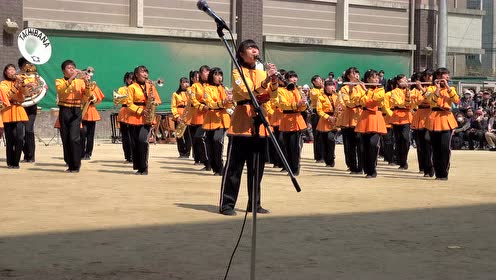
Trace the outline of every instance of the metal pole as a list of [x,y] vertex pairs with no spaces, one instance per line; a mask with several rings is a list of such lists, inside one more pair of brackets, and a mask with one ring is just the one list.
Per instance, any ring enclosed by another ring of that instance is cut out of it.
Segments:
[[447,46],[448,36],[447,30],[448,26],[447,7],[447,0],[439,0],[438,21],[438,25],[437,48],[438,48],[437,57],[438,67],[446,67]]

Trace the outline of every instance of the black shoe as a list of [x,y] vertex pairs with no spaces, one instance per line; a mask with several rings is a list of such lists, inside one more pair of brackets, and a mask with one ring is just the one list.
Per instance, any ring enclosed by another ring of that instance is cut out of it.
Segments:
[[227,209],[220,212],[220,213],[224,215],[231,216],[236,216],[237,214],[235,210],[231,209]]
[[388,165],[390,166],[394,166],[397,165],[393,162],[389,162]]
[[286,172],[288,171],[284,168],[283,168],[279,171],[282,172]]
[[377,177],[377,173],[372,173],[374,174],[370,174],[365,177],[366,178],[376,178]]
[[439,180],[447,181],[449,179],[446,177],[437,177],[434,179]]
[[362,172],[356,171],[352,171],[348,174],[356,175],[357,174],[362,174]]
[[137,175],[148,175],[148,170],[146,169],[144,170],[140,169],[134,174]]
[[321,159],[320,160],[316,160],[316,163],[322,163],[325,161]]
[[[266,214],[270,213],[270,211],[264,208],[262,208],[261,206],[257,208],[257,213],[262,214]],[[251,214],[252,210],[250,206],[247,210],[247,212],[250,212]]]
[[489,151],[496,151],[496,147],[492,147],[494,148],[490,148]]
[[214,176],[222,176],[222,173],[220,172],[216,172],[215,171]]
[[11,166],[13,165],[7,167],[10,169],[20,169],[20,166],[16,165],[18,166]]
[[202,163],[200,162],[195,162],[194,165],[202,165]]
[[209,167],[205,166],[205,167],[200,170],[203,171],[211,171],[212,170],[211,167]]
[[408,169],[408,165],[407,164],[402,166],[401,166],[397,169],[403,170],[407,170]]

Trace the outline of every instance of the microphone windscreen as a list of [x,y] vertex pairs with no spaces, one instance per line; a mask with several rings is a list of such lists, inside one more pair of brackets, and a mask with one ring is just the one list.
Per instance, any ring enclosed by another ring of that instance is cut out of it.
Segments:
[[204,11],[209,8],[208,7],[208,6],[205,0],[199,0],[197,3],[197,8],[200,10]]

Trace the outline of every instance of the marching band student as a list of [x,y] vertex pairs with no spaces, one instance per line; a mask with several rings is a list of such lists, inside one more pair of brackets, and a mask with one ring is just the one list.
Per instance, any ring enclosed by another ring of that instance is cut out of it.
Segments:
[[199,76],[200,80],[191,85],[190,90],[191,88],[192,93],[190,97],[193,111],[190,126],[190,130],[192,138],[193,147],[195,158],[195,164],[204,164],[205,166],[202,170],[210,171],[211,169],[207,164],[207,154],[205,140],[205,131],[201,128],[204,120],[204,116],[208,109],[204,101],[205,88],[208,84],[208,75],[210,71],[210,67],[206,65],[202,65],[199,70]]
[[[176,127],[178,126],[179,122],[184,121],[184,115],[185,109],[188,104],[188,98],[187,91],[189,87],[189,83],[188,78],[182,77],[179,81],[179,86],[177,90],[172,93],[171,104],[171,110]],[[179,138],[176,138],[177,147],[179,154],[179,158],[189,158],[191,150],[191,138],[189,133],[184,133],[183,137]]]
[[[242,73],[239,73],[237,69],[233,70],[232,84],[233,88],[233,99],[237,104],[232,115],[230,127],[228,133],[230,140],[227,156],[227,160],[222,180],[219,213],[226,215],[237,215],[234,209],[237,200],[244,164],[247,163],[248,210],[249,212],[253,210],[259,213],[268,213],[270,212],[262,207],[260,201],[260,184],[263,176],[264,166],[265,165],[263,157],[265,153],[267,131],[258,121],[254,123],[255,112],[248,91],[247,87],[249,87],[257,97],[263,96],[277,90],[278,85],[276,73],[277,69],[273,64],[269,64],[269,68],[267,72],[263,70],[256,69],[256,59],[260,54],[259,48],[253,40],[246,40],[240,43],[236,54],[237,59],[242,68]],[[254,185],[254,176],[259,173],[258,184],[257,197],[252,197],[252,192]],[[245,86],[240,75],[244,76],[248,84]],[[252,202],[255,198],[256,209],[252,209]]]
[[285,149],[285,154],[292,172],[295,176],[299,176],[301,151],[303,144],[302,133],[307,127],[304,119],[301,113],[307,108],[307,97],[302,95],[297,86],[298,76],[295,71],[288,71],[285,76],[288,84],[285,88],[280,88],[278,92],[278,107],[282,109],[283,113],[280,123],[279,129],[281,133]]
[[[35,143],[34,124],[36,119],[38,107],[36,103],[32,105],[24,108],[28,117],[28,121],[25,124],[25,136],[23,150],[24,157],[23,162],[35,162],[35,148],[36,144]],[[21,72],[29,72],[30,68],[33,69],[37,69],[23,57],[18,59],[18,65]]]
[[426,127],[426,122],[427,122],[431,112],[429,100],[425,98],[425,93],[428,87],[424,87],[419,82],[428,82],[432,83],[432,75],[433,71],[429,70],[426,70],[417,77],[412,77],[411,81],[414,82],[418,81],[413,90],[412,98],[413,102],[412,103],[418,108],[413,115],[411,127],[414,132],[415,130],[417,157],[420,172],[424,173],[424,177],[434,177],[434,170],[432,164],[432,148],[430,142],[430,137]]
[[206,132],[207,158],[207,166],[211,168],[216,176],[221,176],[223,172],[223,161],[222,156],[223,152],[225,132],[230,125],[230,117],[226,110],[228,108],[232,107],[232,95],[229,95],[222,84],[223,76],[223,71],[219,68],[215,67],[210,70],[208,78],[208,86],[205,87],[205,95],[204,100],[209,109],[205,115],[203,124],[203,128]]
[[15,65],[9,64],[5,66],[3,73],[4,80],[0,84],[0,95],[5,109],[1,112],[3,121],[6,144],[6,158],[8,169],[19,169],[19,164],[22,150],[24,143],[25,124],[28,120],[28,117],[24,109],[21,104],[24,100],[24,96],[22,91],[23,81],[17,78]]
[[134,82],[128,88],[129,95],[126,100],[128,120],[130,132],[133,140],[133,149],[132,153],[133,157],[133,169],[137,170],[136,175],[148,175],[149,134],[152,125],[147,120],[151,118],[151,107],[147,108],[147,103],[151,105],[151,100],[148,99],[154,97],[154,100],[152,106],[162,103],[156,89],[152,82],[150,82],[146,66],[139,66],[134,69]]
[[101,119],[97,109],[95,105],[101,103],[104,97],[104,95],[100,88],[95,84],[94,84],[90,86],[91,88],[91,95],[89,98],[85,98],[85,102],[89,102],[90,103],[87,110],[85,114],[82,118],[81,137],[81,156],[83,160],[90,160],[91,158],[94,145],[94,138],[96,127],[96,122]]
[[84,79],[76,78],[80,71],[76,69],[76,64],[71,60],[66,60],[61,65],[61,69],[63,73],[64,77],[55,81],[57,93],[57,97],[59,109],[59,115],[60,131],[62,140],[64,155],[64,159],[69,167],[65,172],[78,173],[81,165],[81,147],[80,128],[82,117],[81,105],[83,97],[90,97],[91,93],[90,86],[90,76],[86,75]]
[[[270,97],[270,104],[272,108],[273,112],[270,121],[270,125],[273,129],[274,135],[281,150],[284,151],[284,144],[282,140],[280,131],[279,129],[280,123],[283,113],[282,109],[278,105],[278,92],[282,88],[286,86],[286,82],[282,80],[278,80],[278,90],[276,91],[272,91]],[[282,168],[284,171],[284,166],[281,159],[278,154],[272,141],[269,141],[269,150],[274,169],[275,168]],[[285,77],[283,76],[288,72],[282,69],[278,71],[281,75],[281,77]]]
[[318,133],[317,135],[321,138],[319,142],[320,147],[319,148],[323,154],[323,159],[327,167],[335,167],[335,140],[337,132],[336,119],[337,112],[336,108],[337,98],[336,90],[334,81],[330,80],[326,80],[324,84],[323,94],[320,94],[315,102],[317,104],[316,111],[320,118],[316,126]]
[[396,76],[397,88],[391,91],[391,105],[393,109],[393,115],[391,116],[390,123],[392,124],[395,141],[395,149],[397,157],[398,157],[399,169],[408,169],[408,165],[407,161],[410,144],[410,125],[412,120],[411,105],[411,93],[407,83],[406,75],[400,74]]
[[450,79],[450,73],[448,69],[444,68],[438,68],[433,75],[434,80],[433,85],[427,88],[426,97],[430,102],[431,108],[431,112],[426,126],[429,131],[432,147],[433,165],[436,179],[441,180],[448,180],[448,176],[450,164],[450,159],[451,151],[450,146],[452,130],[457,127],[457,123],[451,111],[453,103],[457,104],[460,99],[454,87],[450,87],[448,83]]
[[[117,121],[119,122],[119,127],[121,135],[122,141],[122,145],[125,159],[126,163],[132,163],[132,139],[129,128],[128,119],[128,113],[126,101],[126,98],[123,98],[120,103],[122,105],[117,117]],[[133,72],[126,72],[123,78],[123,82],[125,85],[119,88],[118,91],[119,95],[124,96],[129,96],[128,87],[133,83],[133,79],[134,75]]]
[[394,136],[392,126],[390,122],[391,117],[393,113],[391,109],[391,91],[396,87],[396,83],[394,78],[388,80],[386,84],[386,90],[382,106],[381,107],[382,114],[385,121],[387,133],[381,135],[381,147],[383,151],[384,161],[388,162],[388,165],[395,165],[394,146]]
[[311,121],[312,131],[314,138],[313,144],[314,158],[316,162],[320,162],[324,161],[323,158],[323,153],[321,141],[322,138],[318,135],[319,131],[317,130],[317,126],[321,118],[317,112],[317,104],[319,97],[323,94],[324,90],[323,85],[324,84],[322,79],[319,75],[315,75],[311,78],[311,82],[313,87],[310,91],[310,97],[312,110]]
[[[383,106],[383,102],[385,93],[384,88],[376,85],[365,86],[363,82],[359,86],[364,90],[361,96],[356,96],[352,95],[352,99],[356,98],[358,99],[357,104],[361,105],[363,109],[355,128],[355,132],[360,134],[363,162],[363,168],[367,178],[375,178],[377,175],[376,169],[378,153],[380,144],[380,134],[386,134],[387,132],[385,122],[382,113],[379,109],[380,106]],[[373,70],[368,70],[364,75],[363,81],[367,83],[375,84],[379,84],[379,75],[377,71]]]
[[356,85],[360,82],[359,78],[360,74],[357,68],[353,67],[349,67],[345,72],[343,76],[343,81],[350,84],[345,85],[339,90],[338,101],[343,109],[341,115],[338,119],[337,124],[341,128],[341,132],[343,136],[343,141],[346,164],[350,170],[350,174],[362,174],[362,156],[359,149],[359,135],[354,130],[362,110],[360,105],[355,103],[356,100],[351,99],[351,95],[360,96],[364,93],[362,87]]

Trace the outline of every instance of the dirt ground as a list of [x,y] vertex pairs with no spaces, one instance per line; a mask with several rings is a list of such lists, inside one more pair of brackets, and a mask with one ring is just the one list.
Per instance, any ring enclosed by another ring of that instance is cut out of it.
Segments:
[[[135,176],[130,165],[124,163],[121,145],[100,142],[95,148],[92,160],[84,161],[79,174],[66,174],[60,145],[37,145],[36,163],[24,163],[19,170],[6,169],[4,146],[0,149],[0,279],[106,279],[222,279],[242,224],[247,199],[245,174],[243,180],[235,218],[217,214],[221,178],[204,171],[190,160],[178,159],[175,145],[151,145],[149,176]],[[434,279],[496,279],[496,173],[492,167],[496,160],[496,153],[485,151],[453,151],[449,182],[426,179],[418,173],[415,149],[410,150],[409,160],[410,170],[402,171],[379,162],[377,179],[365,179],[363,175],[349,175],[344,164],[342,145],[337,146],[337,163],[335,168],[326,168],[312,160],[311,146],[305,143],[299,182],[303,192],[296,193],[289,178],[267,164],[262,187],[262,204],[272,213],[258,216],[256,279],[375,279],[379,280]],[[250,264],[251,220],[249,216],[245,232],[231,268],[229,279],[249,279]]]

